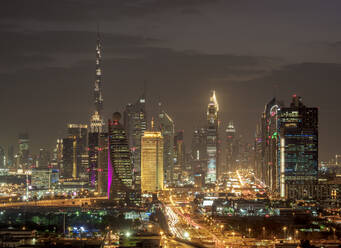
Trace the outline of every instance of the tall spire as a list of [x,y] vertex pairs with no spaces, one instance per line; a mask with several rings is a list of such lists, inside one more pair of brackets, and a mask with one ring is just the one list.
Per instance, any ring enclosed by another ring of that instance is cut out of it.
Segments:
[[102,86],[102,79],[101,60],[101,54],[102,50],[100,37],[99,28],[97,31],[97,35],[96,54],[96,78],[94,88],[94,99],[95,109],[99,114],[100,115],[102,114],[103,106]]
[[94,98],[94,111],[91,116],[90,121],[90,126],[91,132],[101,132],[103,131],[104,123],[102,115],[103,107],[102,85],[102,78],[101,61],[102,51],[100,35],[99,31],[99,27],[97,24],[97,32],[96,53],[96,67],[95,80],[93,96]]

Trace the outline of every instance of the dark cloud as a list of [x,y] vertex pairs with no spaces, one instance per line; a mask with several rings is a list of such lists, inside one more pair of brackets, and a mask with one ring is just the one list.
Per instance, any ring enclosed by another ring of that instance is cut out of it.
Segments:
[[0,122],[0,129],[7,131],[0,134],[1,145],[16,144],[17,133],[28,128],[34,149],[47,145],[52,146],[56,138],[62,136],[68,122],[87,122],[92,108],[92,88],[94,79],[96,30],[96,22],[100,23],[103,43],[104,99],[106,115],[123,108],[126,103],[135,101],[142,91],[144,80],[148,82],[149,101],[155,104],[160,99],[176,122],[177,129],[185,129],[186,142],[190,142],[190,132],[204,117],[210,90],[216,88],[222,113],[223,126],[231,119],[235,120],[238,129],[251,141],[256,124],[266,102],[276,95],[287,103],[293,93],[300,94],[307,105],[320,107],[320,146],[322,158],[326,159],[339,152],[337,146],[340,134],[337,125],[341,120],[338,100],[339,84],[341,78],[340,63],[340,1],[305,0],[299,1],[247,0],[238,1],[200,0],[107,0],[103,1],[75,0],[44,1],[2,0],[0,11],[0,110],[6,121]]
[[6,0],[2,2],[2,6],[0,10],[0,15],[2,20],[14,20],[19,21],[23,20],[48,21],[53,22],[57,21],[61,22],[76,21],[88,21],[115,20],[123,18],[135,17],[141,17],[152,14],[178,10],[180,14],[183,9],[195,6],[200,6],[209,4],[213,4],[217,0],[132,0],[114,0],[116,1],[108,0],[99,1],[89,0],[62,0],[49,2],[42,0],[34,0],[30,1],[14,0],[10,1]]

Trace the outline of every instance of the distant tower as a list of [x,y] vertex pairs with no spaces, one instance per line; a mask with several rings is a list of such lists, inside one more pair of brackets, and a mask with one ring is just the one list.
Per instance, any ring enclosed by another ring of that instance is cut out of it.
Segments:
[[207,114],[208,127],[207,128],[207,171],[205,181],[206,184],[215,183],[217,179],[218,159],[219,146],[218,141],[218,126],[219,118],[218,120],[219,107],[216,96],[215,91],[212,91],[211,94],[210,101],[208,105]]

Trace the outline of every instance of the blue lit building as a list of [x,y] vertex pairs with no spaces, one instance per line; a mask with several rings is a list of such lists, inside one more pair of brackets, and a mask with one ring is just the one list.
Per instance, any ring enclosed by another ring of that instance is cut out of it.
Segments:
[[306,107],[302,102],[300,97],[294,95],[290,107],[282,107],[279,113],[278,124],[279,134],[279,145],[278,150],[280,191],[280,195],[282,198],[293,199],[310,199],[314,198],[316,194],[315,189],[318,182],[318,109],[316,108]]

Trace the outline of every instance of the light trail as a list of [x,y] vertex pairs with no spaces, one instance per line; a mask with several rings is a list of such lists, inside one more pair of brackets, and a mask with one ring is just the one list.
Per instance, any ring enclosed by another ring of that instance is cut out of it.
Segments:
[[239,179],[240,184],[243,186],[244,186],[244,184],[240,175],[239,171],[237,170],[236,172]]

